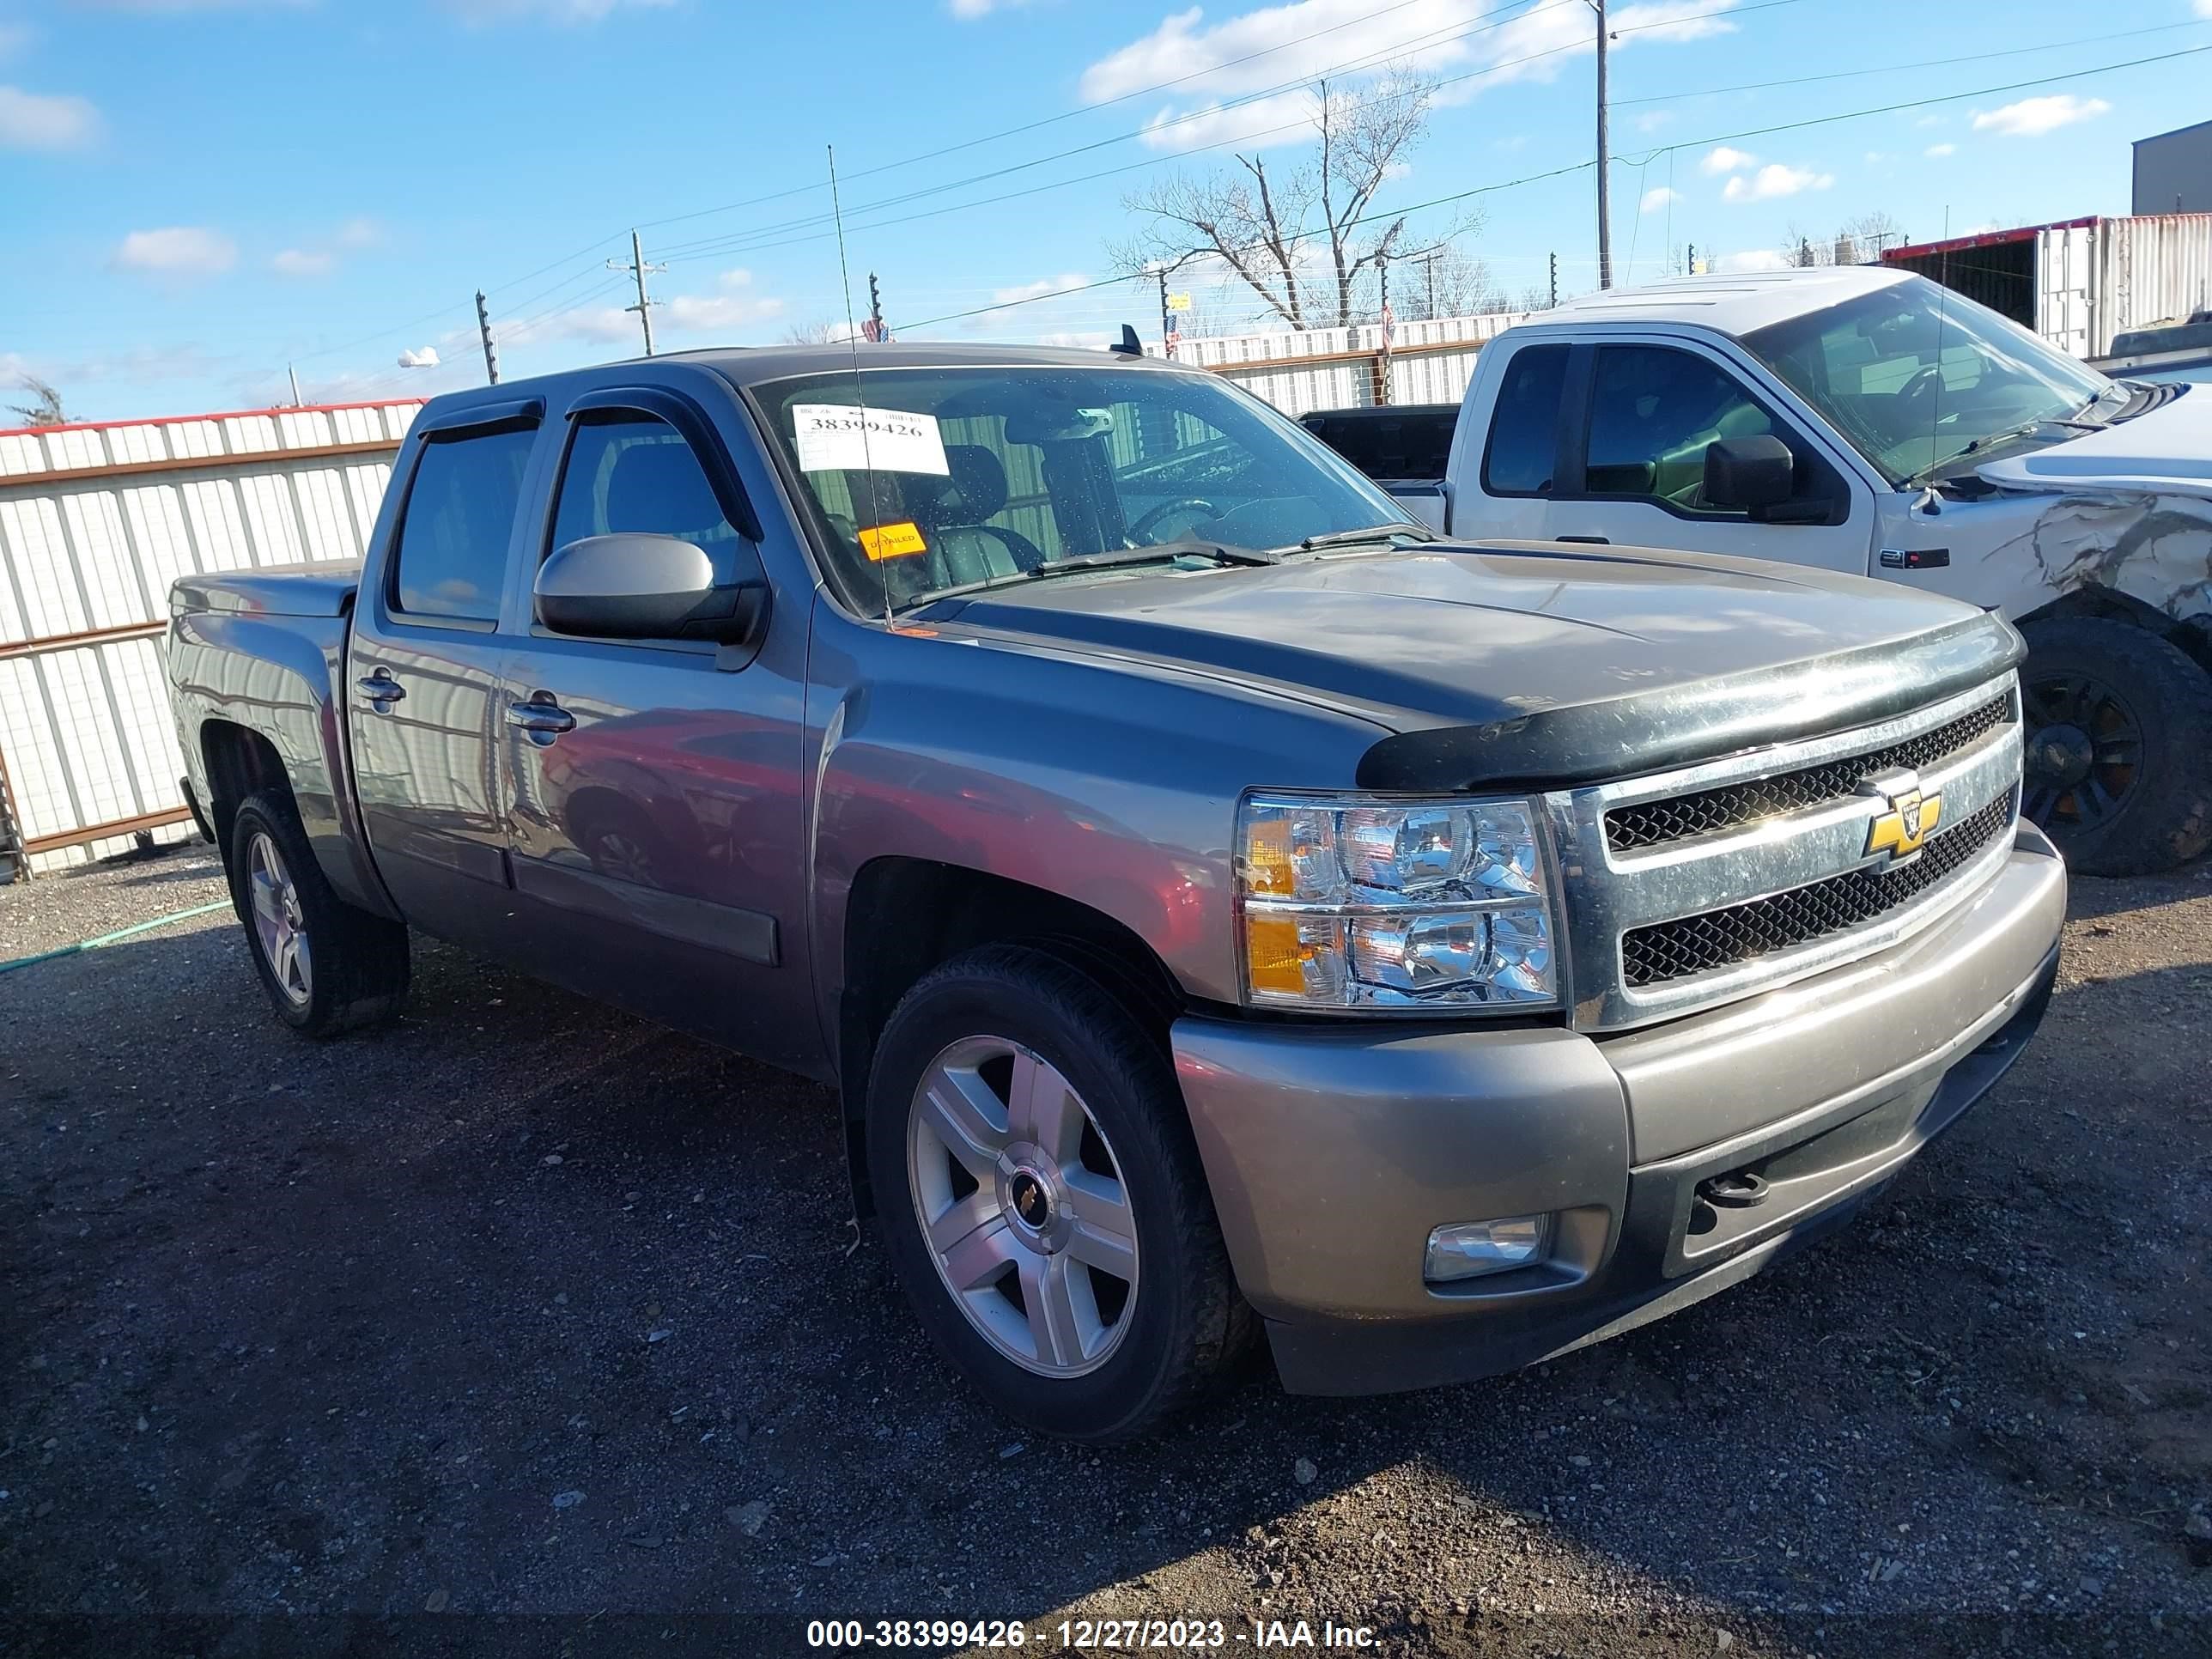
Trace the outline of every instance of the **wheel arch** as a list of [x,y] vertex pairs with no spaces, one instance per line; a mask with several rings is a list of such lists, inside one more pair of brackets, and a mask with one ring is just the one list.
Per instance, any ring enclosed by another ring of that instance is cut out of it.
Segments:
[[199,744],[209,789],[206,811],[216,845],[225,863],[228,864],[232,824],[239,806],[250,795],[264,792],[277,793],[296,808],[291,779],[271,739],[252,728],[224,718],[209,718],[200,726]]
[[1038,950],[1086,974],[1138,1018],[1143,1028],[1165,1048],[1168,1028],[1184,1005],[1183,994],[1161,958],[1127,925],[1080,901],[969,866],[902,854],[872,859],[857,872],[846,907],[844,951],[848,975],[838,999],[837,1057],[842,1121],[856,1215],[874,1213],[866,1156],[866,1101],[878,1038],[901,997],[933,969],[963,952],[987,945],[1022,945]]
[[2016,618],[2016,625],[2024,630],[2040,622],[2082,617],[2124,623],[2171,641],[2207,674],[2212,674],[2212,616],[2178,618],[2119,589],[2093,583],[2071,588],[2043,605]]

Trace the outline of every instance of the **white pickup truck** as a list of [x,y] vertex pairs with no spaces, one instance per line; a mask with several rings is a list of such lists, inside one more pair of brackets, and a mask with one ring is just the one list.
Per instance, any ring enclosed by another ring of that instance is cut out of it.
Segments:
[[[1909,273],[1876,266],[1692,277],[1585,296],[1510,330],[1484,349],[1455,426],[1443,478],[1384,480],[1407,511],[1451,535],[1638,545],[1741,555],[1881,577],[2000,611],[2027,637],[2025,807],[2086,873],[2148,872],[2197,855],[2212,836],[2212,388],[2107,378],[1976,303]],[[1361,462],[1355,442],[1381,432],[1334,410],[1306,417],[1308,427]],[[1435,447],[1395,426],[1385,447],[1394,458]],[[1416,422],[1425,410],[1358,412]]]

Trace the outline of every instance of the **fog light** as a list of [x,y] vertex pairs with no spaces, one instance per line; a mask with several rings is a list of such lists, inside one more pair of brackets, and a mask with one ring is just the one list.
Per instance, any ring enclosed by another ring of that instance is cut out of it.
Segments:
[[1541,1260],[1549,1243],[1553,1217],[1544,1214],[1451,1224],[1434,1230],[1428,1239],[1424,1278],[1431,1283],[1455,1281],[1520,1267]]

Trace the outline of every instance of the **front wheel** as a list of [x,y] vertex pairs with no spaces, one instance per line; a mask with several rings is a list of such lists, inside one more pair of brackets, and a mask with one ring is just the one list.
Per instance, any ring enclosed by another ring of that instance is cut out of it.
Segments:
[[2075,616],[2030,623],[2024,630],[2030,654],[2021,675],[2025,719],[2023,812],[2051,835],[2072,868],[2086,875],[2124,876],[2154,873],[2195,857],[2212,843],[2212,679],[2172,642],[2125,622]]
[[404,999],[410,964],[405,927],[346,904],[330,889],[289,799],[265,792],[247,798],[233,817],[228,866],[234,905],[246,932],[255,966],[276,1012],[289,1025],[311,1036],[325,1037],[395,1018]]
[[1134,1438],[1197,1397],[1236,1355],[1247,1326],[1170,1065],[1158,1045],[1103,987],[1059,960],[1027,950],[993,946],[956,959],[925,978],[900,1002],[884,1030],[868,1088],[867,1159],[893,1267],[933,1340],[969,1381],[1007,1415],[1044,1433],[1097,1444]]

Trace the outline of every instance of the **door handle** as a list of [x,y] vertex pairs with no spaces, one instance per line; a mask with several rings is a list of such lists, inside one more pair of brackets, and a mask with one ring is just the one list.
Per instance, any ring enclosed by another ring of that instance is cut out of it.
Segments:
[[380,668],[371,675],[356,681],[357,690],[377,713],[389,713],[392,705],[405,697],[405,690],[386,669]]
[[507,707],[504,717],[506,723],[526,732],[533,742],[548,743],[559,735],[573,729],[576,723],[574,716],[543,696]]
[[1587,535],[1561,535],[1554,538],[1559,542],[1586,544],[1609,545],[1609,539],[1604,536]]

